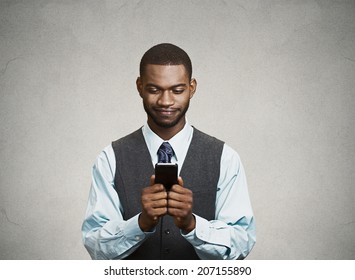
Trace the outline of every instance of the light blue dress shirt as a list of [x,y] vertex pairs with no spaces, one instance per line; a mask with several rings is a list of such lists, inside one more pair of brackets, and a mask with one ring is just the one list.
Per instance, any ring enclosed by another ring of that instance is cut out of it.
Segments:
[[[221,158],[220,175],[216,191],[216,207],[215,220],[207,220],[195,214],[196,226],[194,230],[185,235],[181,233],[184,238],[194,246],[196,252],[201,259],[231,259],[246,258],[256,242],[255,223],[248,192],[247,183],[244,170],[238,154],[226,144],[224,145]],[[92,169],[92,181],[86,215],[82,227],[82,234],[84,245],[93,259],[121,259],[126,257],[155,232],[143,232],[138,225],[139,214],[125,221],[122,215],[122,206],[114,186],[114,181],[116,165],[115,155],[112,146],[108,145],[99,155]],[[185,127],[169,141],[175,153],[172,162],[177,162],[180,170],[184,162],[193,134],[193,127],[187,123]],[[154,166],[157,161],[157,152],[163,140],[150,129],[147,124],[141,128]]]

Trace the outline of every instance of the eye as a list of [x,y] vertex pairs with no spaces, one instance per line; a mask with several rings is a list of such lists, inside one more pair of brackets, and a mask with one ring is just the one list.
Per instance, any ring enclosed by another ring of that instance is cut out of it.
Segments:
[[176,88],[178,89],[173,89],[173,93],[176,94],[181,94],[186,90],[182,88]]
[[153,88],[148,88],[147,91],[152,94],[155,94],[159,92],[159,89],[152,87]]

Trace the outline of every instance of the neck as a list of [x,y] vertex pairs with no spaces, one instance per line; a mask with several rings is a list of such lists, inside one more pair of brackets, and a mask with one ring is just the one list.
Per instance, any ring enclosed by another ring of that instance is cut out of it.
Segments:
[[184,117],[183,119],[174,126],[172,127],[162,127],[156,124],[150,119],[148,117],[148,124],[151,130],[161,138],[166,141],[171,139],[173,137],[185,127],[186,121]]

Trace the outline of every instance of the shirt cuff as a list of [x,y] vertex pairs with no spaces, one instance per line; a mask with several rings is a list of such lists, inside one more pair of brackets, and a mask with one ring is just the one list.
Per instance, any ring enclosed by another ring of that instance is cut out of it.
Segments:
[[126,221],[125,230],[125,235],[127,239],[134,240],[138,242],[144,239],[155,232],[155,228],[153,231],[149,232],[144,232],[140,229],[139,225],[138,220],[140,213]]
[[208,243],[212,244],[221,245],[230,248],[229,234],[229,230],[225,226],[221,224],[217,221],[209,221],[205,219],[194,214],[196,221],[196,225],[194,230],[185,235],[182,232],[182,236],[195,247]]
[[209,222],[206,220],[194,214],[196,223],[195,225],[195,229],[186,234],[181,233],[184,238],[194,246],[199,246],[205,243],[206,237],[208,230],[209,226]]

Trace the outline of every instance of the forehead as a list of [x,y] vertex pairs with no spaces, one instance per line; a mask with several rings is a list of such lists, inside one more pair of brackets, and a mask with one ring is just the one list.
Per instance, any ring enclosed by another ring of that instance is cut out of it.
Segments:
[[159,85],[169,85],[183,83],[188,83],[188,75],[186,70],[183,65],[163,65],[147,64],[142,78],[144,83],[151,83]]

